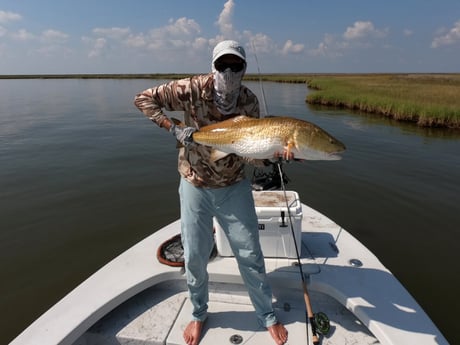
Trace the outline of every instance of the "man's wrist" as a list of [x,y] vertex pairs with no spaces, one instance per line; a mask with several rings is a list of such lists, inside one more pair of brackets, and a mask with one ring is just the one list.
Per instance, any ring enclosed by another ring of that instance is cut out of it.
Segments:
[[174,123],[171,121],[166,117],[160,122],[160,127],[164,128],[168,131],[172,131],[170,130],[174,127]]

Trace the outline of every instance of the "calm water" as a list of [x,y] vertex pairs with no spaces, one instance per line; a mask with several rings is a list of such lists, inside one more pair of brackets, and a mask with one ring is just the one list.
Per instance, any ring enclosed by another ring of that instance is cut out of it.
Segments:
[[[0,276],[0,309],[4,314],[0,334],[0,343],[8,342],[39,315],[102,265],[159,227],[179,217],[175,143],[172,137],[152,124],[132,104],[133,96],[139,91],[161,81],[137,80],[0,80]],[[298,191],[303,201],[329,216],[366,244],[403,283],[428,313],[451,343],[460,343],[455,327],[457,323],[460,255],[460,134],[438,130],[425,130],[379,118],[324,108],[309,108],[304,101],[307,91],[304,85],[265,83],[264,88],[270,114],[297,116],[316,123],[342,140],[348,146],[343,160],[336,162],[291,163],[284,168],[291,181],[287,186]],[[259,83],[246,83],[259,95]]]

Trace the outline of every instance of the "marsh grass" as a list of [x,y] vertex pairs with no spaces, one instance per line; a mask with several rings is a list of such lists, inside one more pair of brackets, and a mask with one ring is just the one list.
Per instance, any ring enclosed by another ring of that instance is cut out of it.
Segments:
[[307,96],[307,102],[313,104],[322,104],[342,107],[380,114],[399,120],[416,122],[419,126],[434,127],[443,127],[460,128],[460,74],[423,74],[401,75],[391,74],[389,75],[349,75],[317,76],[307,79],[308,86],[316,91]]
[[309,74],[260,74],[262,75],[256,74],[247,74],[244,76],[244,80],[255,81],[264,81],[284,83],[306,83],[308,79],[313,75]]

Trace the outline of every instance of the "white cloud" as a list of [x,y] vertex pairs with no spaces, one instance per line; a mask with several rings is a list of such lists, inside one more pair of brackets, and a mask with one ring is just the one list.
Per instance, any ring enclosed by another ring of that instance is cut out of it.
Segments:
[[127,45],[134,48],[141,48],[146,46],[147,44],[146,37],[142,34],[138,34],[136,35],[130,35],[126,38],[125,43]]
[[254,35],[249,31],[244,31],[243,34],[246,40],[250,42],[250,46],[251,50],[255,50],[256,54],[272,54],[278,50],[274,41],[270,37],[265,34],[259,33]]
[[322,56],[327,57],[331,57],[335,58],[343,55],[343,53],[349,46],[349,42],[337,40],[335,35],[329,34],[325,34],[323,41],[318,44],[317,48],[311,49],[307,52],[312,56],[316,56],[317,57]]
[[376,44],[376,39],[384,38],[388,34],[388,30],[386,29],[381,30],[376,28],[372,22],[368,21],[357,21],[351,26],[347,27],[345,31],[342,35],[338,35],[326,33],[323,40],[319,43],[317,47],[308,50],[309,55],[318,57],[321,56],[333,58],[341,57],[353,50],[366,49]]
[[201,29],[199,25],[195,20],[183,17],[176,20],[170,19],[169,25],[162,27],[153,29],[147,34],[141,33],[135,34],[131,34],[123,40],[123,43],[133,47],[152,49],[156,49],[177,48],[186,46],[190,46],[200,33]]
[[35,35],[29,32],[25,29],[21,29],[16,32],[11,33],[11,37],[15,40],[23,41],[27,41],[35,39]]
[[[139,61],[149,56],[154,64],[160,62],[165,65],[173,65],[179,61],[187,60],[186,64],[199,66],[203,63],[216,43],[224,39],[235,39],[244,45],[248,54],[255,47],[257,54],[268,54],[272,56],[284,54],[301,54],[305,49],[304,44],[297,44],[288,38],[283,45],[279,46],[267,35],[263,33],[254,34],[249,31],[240,32],[235,29],[233,22],[233,15],[235,7],[235,0],[227,0],[217,18],[216,25],[219,31],[217,35],[205,37],[201,35],[201,27],[194,19],[183,17],[176,19],[170,19],[167,24],[161,27],[157,27],[145,32],[133,32],[130,28],[124,27],[94,28],[89,36],[81,37],[88,50],[88,56],[94,58],[104,56],[121,56],[129,54],[137,57]],[[112,53],[120,52],[116,55]]]
[[282,50],[282,52],[285,56],[286,55],[290,53],[298,54],[303,52],[304,50],[304,45],[302,44],[295,44],[291,41],[293,40],[287,40]]
[[42,42],[49,43],[65,43],[67,40],[69,36],[66,34],[62,32],[56,30],[48,29],[50,30],[43,31],[40,38]]
[[305,50],[305,46],[302,44],[296,44],[290,39],[286,40],[285,44],[281,47],[269,36],[265,34],[261,33],[254,34],[250,31],[244,30],[240,38],[242,43],[247,42],[246,46],[246,50],[247,56],[250,51],[255,51],[255,55],[269,55],[272,57],[282,55],[297,54],[302,54]]
[[89,57],[93,57],[101,55],[102,53],[105,49],[107,45],[107,40],[104,38],[97,38],[94,43],[93,48],[94,49],[90,52]]
[[82,37],[82,41],[90,47],[90,49],[88,53],[88,58],[93,58],[98,57],[104,55],[107,45],[107,40],[104,38],[100,37],[96,38],[88,37],[84,36],[86,37]]
[[53,45],[48,45],[42,46],[36,49],[35,51],[39,54],[43,56],[52,57],[52,56],[57,57],[61,57],[65,56],[68,57],[72,55],[72,50],[64,46],[52,44]]
[[[168,25],[150,30],[148,33],[135,33],[129,28],[114,27],[108,28],[94,28],[92,31],[93,35],[82,37],[82,41],[89,46],[89,51],[88,56],[93,58],[103,56],[109,51],[119,51],[122,56],[127,47],[140,50],[138,52],[163,52],[157,55],[158,59],[172,59],[168,54],[176,56],[184,56],[181,52],[185,52],[197,46],[202,48],[204,39],[199,37],[201,29],[199,25],[195,20],[184,17],[175,20],[170,18]],[[169,51],[175,51],[174,55]],[[133,55],[136,52],[132,51]]]
[[201,30],[199,24],[195,20],[186,18],[187,17],[178,18],[174,23],[174,19],[170,19],[170,24],[162,29],[163,33],[170,37],[185,37],[183,36],[189,37],[200,33]]
[[106,36],[113,39],[120,39],[125,37],[130,34],[131,30],[128,28],[113,27],[111,28],[97,28],[93,29],[93,33],[98,36]]
[[377,30],[374,26],[372,22],[368,21],[357,21],[352,26],[347,28],[343,36],[347,40],[352,40],[364,38],[369,37],[382,37],[386,36],[386,30]]
[[334,44],[334,39],[332,35],[330,34],[326,34],[322,42],[319,43],[317,47],[309,50],[310,55],[315,56],[326,56],[328,55],[332,45]]
[[145,46],[148,50],[161,51],[165,52],[172,50],[177,54],[182,49],[184,53],[187,52],[188,48],[193,47],[193,43],[198,36],[201,30],[199,24],[194,20],[183,17],[174,21],[171,19],[169,25],[151,30],[148,35],[142,38],[145,42]]
[[413,30],[408,29],[404,29],[403,32],[404,36],[408,37],[413,35],[414,34]]
[[193,45],[195,49],[202,50],[207,48],[209,44],[209,40],[205,38],[201,37],[199,37],[194,40]]
[[224,7],[216,23],[218,26],[222,35],[223,35],[225,39],[228,39],[235,38],[235,34],[232,21],[233,14],[235,5],[233,0],[228,0],[224,5]]
[[10,12],[8,12],[0,10],[0,23],[4,24],[5,23],[13,21],[21,20],[22,18],[22,16],[16,13]]
[[454,25],[454,27],[452,28],[445,34],[434,38],[431,45],[432,48],[437,48],[443,46],[452,45],[457,43],[460,42],[460,21],[457,21]]

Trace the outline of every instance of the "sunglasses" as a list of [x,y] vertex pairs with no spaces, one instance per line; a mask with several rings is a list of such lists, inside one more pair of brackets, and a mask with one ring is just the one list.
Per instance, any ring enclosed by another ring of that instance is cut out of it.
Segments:
[[223,72],[227,69],[230,68],[232,72],[239,72],[243,70],[245,66],[245,63],[243,62],[236,62],[230,63],[221,61],[217,61],[214,65],[217,71],[222,72]]

